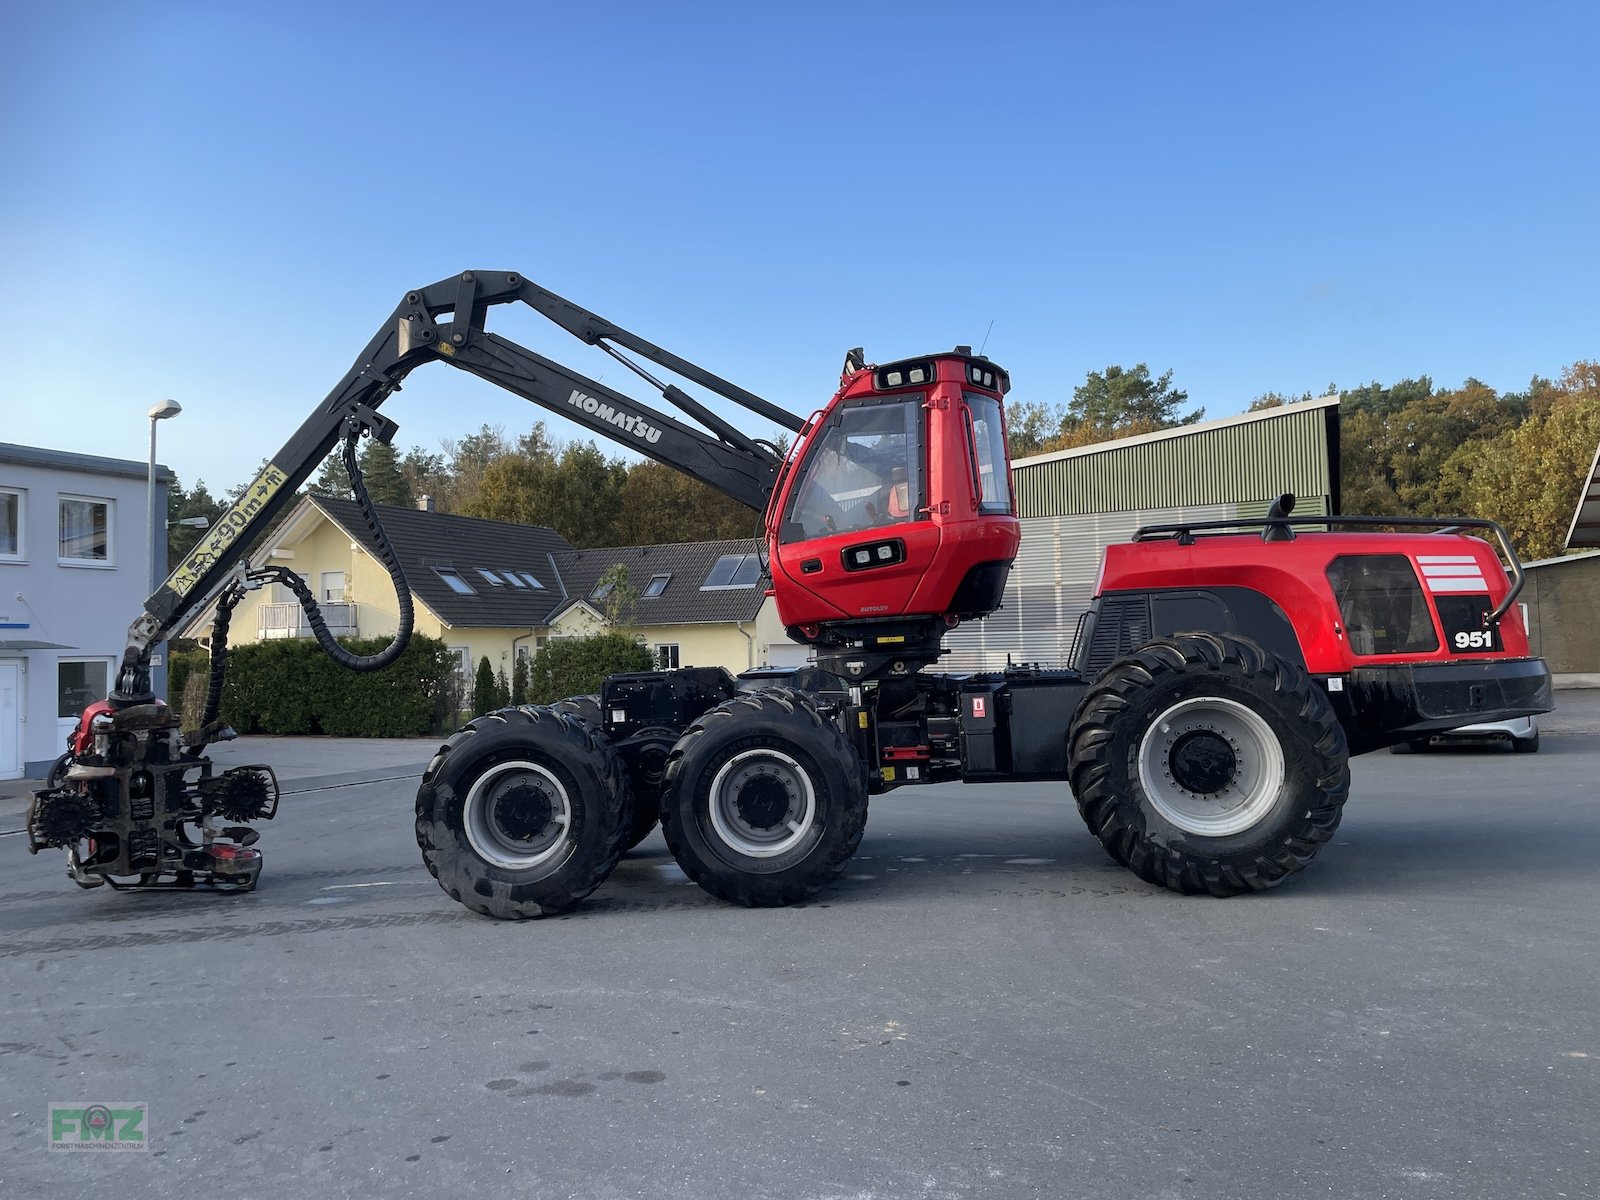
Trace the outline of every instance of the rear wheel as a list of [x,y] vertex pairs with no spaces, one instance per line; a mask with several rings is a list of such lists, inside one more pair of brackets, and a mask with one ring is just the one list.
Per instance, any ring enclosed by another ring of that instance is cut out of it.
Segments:
[[1152,643],[1114,664],[1087,693],[1069,734],[1072,785],[1083,818],[1111,855],[1148,881],[1184,893],[1207,892],[1220,897],[1273,886],[1305,866],[1337,828],[1349,784],[1346,740],[1326,697],[1301,670],[1244,639],[1196,633]]
[[626,781],[616,754],[594,728],[569,714],[533,706],[505,709],[476,718],[443,746],[424,774],[416,804],[416,835],[426,865],[448,895],[475,911],[502,919],[534,918],[569,910],[602,883],[616,864],[632,812]]
[[[647,778],[643,789],[636,787],[631,788],[634,804],[628,837],[624,845],[624,851],[633,849],[651,833],[659,822],[659,789],[648,786],[652,781]],[[597,736],[609,741],[604,731],[600,696],[591,694],[569,697],[550,705],[553,710],[570,713],[592,726]]]
[[837,726],[823,718],[802,694],[786,689],[771,689],[728,700],[699,718],[676,744],[668,761],[662,820],[668,846],[687,875],[713,896],[747,906],[781,906],[803,900],[835,877],[860,843],[868,813],[865,784],[855,753]]

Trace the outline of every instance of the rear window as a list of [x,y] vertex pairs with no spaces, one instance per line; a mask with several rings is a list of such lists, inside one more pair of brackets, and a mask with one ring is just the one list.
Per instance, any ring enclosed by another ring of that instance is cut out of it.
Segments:
[[1337,557],[1326,570],[1341,613],[1352,650],[1360,655],[1385,655],[1425,653],[1437,650],[1439,643],[1427,602],[1410,559],[1402,555],[1366,555]]

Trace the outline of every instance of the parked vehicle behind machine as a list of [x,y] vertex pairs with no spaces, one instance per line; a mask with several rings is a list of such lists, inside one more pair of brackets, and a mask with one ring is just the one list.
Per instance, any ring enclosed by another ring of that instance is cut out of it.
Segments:
[[[322,646],[352,669],[381,669],[396,658],[412,626],[406,576],[365,496],[354,450],[361,435],[391,440],[396,426],[376,411],[411,369],[442,359],[706,482],[763,514],[764,558],[778,612],[791,637],[814,646],[821,679],[745,679],[697,668],[612,677],[597,697],[483,713],[439,749],[417,792],[416,835],[426,864],[450,896],[486,915],[513,919],[561,912],[583,900],[657,819],[682,870],[713,895],[748,906],[793,904],[831,880],[860,844],[871,794],[939,781],[1069,780],[1084,819],[1109,852],[1143,878],[1178,891],[1227,895],[1270,887],[1305,866],[1336,829],[1349,787],[1348,756],[1458,725],[1549,710],[1549,671],[1530,651],[1514,602],[1523,572],[1504,533],[1490,522],[1294,518],[1288,496],[1263,521],[1155,526],[1109,551],[1070,665],[960,676],[935,670],[948,631],[998,608],[1019,540],[1005,435],[1006,371],[967,347],[876,365],[851,350],[834,397],[808,420],[789,413],[511,273],[470,272],[408,294],[337,387],[154,597],[131,628],[116,691],[92,723],[97,740],[65,787],[39,792],[29,821],[32,847],[67,846],[74,879],[198,885],[224,876],[237,850],[193,830],[215,829],[225,796],[271,813],[263,770],[213,783],[201,752],[216,737],[228,615],[246,589],[277,581],[295,591]],[[245,546],[342,438],[346,465],[400,597],[400,633],[387,651],[357,659],[329,636],[306,584],[281,567],[241,565]],[[218,596],[210,703],[199,728],[181,734],[156,715],[148,679],[148,651],[196,606]],[[486,330],[488,312],[521,301],[648,381],[692,426]],[[679,387],[656,379],[625,350],[792,432],[789,451],[750,437]]]

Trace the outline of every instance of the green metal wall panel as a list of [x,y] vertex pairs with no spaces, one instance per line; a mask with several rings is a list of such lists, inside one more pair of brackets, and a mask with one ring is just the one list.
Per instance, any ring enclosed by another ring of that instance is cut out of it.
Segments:
[[1288,490],[1303,498],[1299,512],[1324,512],[1331,492],[1326,407],[1317,407],[1218,428],[1202,428],[1173,437],[1128,445],[1110,444],[1102,450],[1013,469],[1020,516],[1027,517],[1129,511],[1222,504],[1239,505],[1242,516],[1258,501],[1263,515],[1272,498]]

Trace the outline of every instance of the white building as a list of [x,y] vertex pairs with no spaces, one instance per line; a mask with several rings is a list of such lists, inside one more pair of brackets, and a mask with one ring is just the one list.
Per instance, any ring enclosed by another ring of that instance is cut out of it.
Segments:
[[[149,594],[152,570],[146,525],[148,463],[0,443],[0,780],[40,776],[59,753],[84,706],[107,695],[126,642],[127,631]],[[157,466],[157,512],[165,514],[170,470]],[[155,557],[165,560],[165,521],[156,532]],[[156,692],[163,691],[162,672],[157,672]]]

